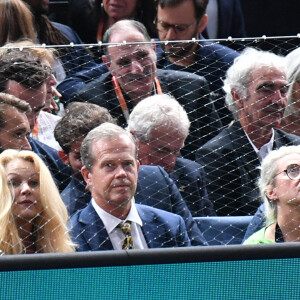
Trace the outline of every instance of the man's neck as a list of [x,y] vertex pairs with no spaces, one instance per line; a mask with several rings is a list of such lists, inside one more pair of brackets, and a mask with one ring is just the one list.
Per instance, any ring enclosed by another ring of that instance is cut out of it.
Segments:
[[192,52],[188,54],[188,55],[180,57],[169,56],[168,58],[171,63],[181,66],[185,67],[188,66],[192,65],[195,61],[195,54],[196,53]]

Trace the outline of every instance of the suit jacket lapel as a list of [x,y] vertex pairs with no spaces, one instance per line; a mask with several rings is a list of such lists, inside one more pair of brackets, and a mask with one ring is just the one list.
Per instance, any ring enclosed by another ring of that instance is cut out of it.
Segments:
[[83,209],[81,213],[79,218],[79,222],[83,224],[83,230],[82,234],[91,251],[108,250],[113,250],[113,247],[106,230],[104,225],[101,219],[100,219],[91,202],[90,202],[86,209]]

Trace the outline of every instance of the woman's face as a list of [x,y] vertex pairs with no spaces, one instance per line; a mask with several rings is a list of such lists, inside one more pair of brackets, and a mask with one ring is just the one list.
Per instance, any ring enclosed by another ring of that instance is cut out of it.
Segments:
[[108,15],[108,16],[117,20],[119,20],[127,18],[131,18],[134,16],[136,8],[137,0],[103,0],[103,6],[105,11]]
[[296,180],[290,179],[287,174],[284,170],[289,169],[292,165],[292,170],[294,170],[294,174],[297,174],[297,165],[300,165],[300,154],[294,153],[285,156],[278,160],[277,176],[275,178],[275,184],[267,193],[268,198],[272,200],[277,201],[277,205],[283,204],[284,205],[295,205],[300,206],[300,178]]
[[20,218],[24,220],[29,221],[36,217],[36,215],[42,212],[42,207],[40,201],[40,186],[39,173],[33,163],[22,159],[17,158],[11,161],[7,164],[5,168],[9,186],[11,192],[14,197],[13,208],[13,214],[16,218]]

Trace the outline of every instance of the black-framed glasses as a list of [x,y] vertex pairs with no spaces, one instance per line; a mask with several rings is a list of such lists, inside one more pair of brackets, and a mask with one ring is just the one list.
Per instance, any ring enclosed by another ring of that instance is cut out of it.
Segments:
[[282,173],[286,173],[287,176],[292,180],[299,180],[300,178],[300,165],[296,164],[292,164],[288,166],[286,166],[288,167],[284,170],[275,175],[276,176]]
[[155,19],[154,22],[158,31],[163,32],[168,32],[170,28],[174,28],[173,29],[176,34],[181,34],[185,32],[188,28],[195,24],[195,22],[194,22],[190,24],[170,24],[161,20],[159,20]]

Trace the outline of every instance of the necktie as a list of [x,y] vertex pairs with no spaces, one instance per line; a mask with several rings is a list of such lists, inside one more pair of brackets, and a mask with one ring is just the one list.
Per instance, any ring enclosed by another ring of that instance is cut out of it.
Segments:
[[122,250],[134,249],[133,241],[131,233],[131,222],[129,221],[125,221],[127,222],[121,223],[118,226],[123,232],[125,236],[125,238],[122,246]]

